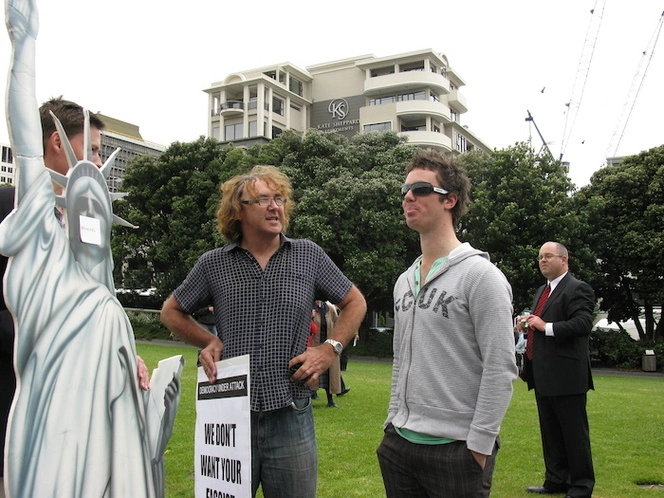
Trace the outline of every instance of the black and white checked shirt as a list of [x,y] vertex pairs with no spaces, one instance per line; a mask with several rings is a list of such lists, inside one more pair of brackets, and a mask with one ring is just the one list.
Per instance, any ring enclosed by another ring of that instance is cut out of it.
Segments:
[[223,343],[222,360],[246,354],[250,354],[251,411],[269,411],[289,406],[294,398],[311,397],[311,390],[303,384],[290,382],[288,361],[305,351],[310,328],[311,315],[314,300],[319,299],[337,303],[343,299],[351,289],[352,284],[319,246],[309,240],[288,238],[282,235],[280,248],[270,259],[264,272],[249,252],[234,244],[213,250],[203,254],[185,280],[174,292],[174,296],[183,309],[191,313],[209,304],[213,304],[218,334]]

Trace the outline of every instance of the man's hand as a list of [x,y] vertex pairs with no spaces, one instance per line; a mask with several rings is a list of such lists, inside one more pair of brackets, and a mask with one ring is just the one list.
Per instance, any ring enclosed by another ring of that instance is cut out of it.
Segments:
[[334,360],[336,354],[331,345],[326,343],[314,348],[309,348],[302,354],[295,357],[289,362],[289,367],[302,364],[293,375],[290,380],[297,382],[304,382],[306,379],[305,385],[311,387],[316,383],[320,375],[328,369]]
[[545,322],[538,316],[534,315],[530,315],[526,318],[529,327],[535,330],[544,331],[545,331],[546,322]]
[[141,389],[145,391],[149,389],[149,372],[146,365],[144,361],[141,357],[137,355],[136,358],[137,364],[138,382]]
[[483,470],[485,467],[486,463],[487,455],[482,454],[474,451],[473,450],[469,450],[477,462],[481,467]]
[[199,356],[199,360],[208,378],[210,383],[215,383],[217,379],[217,372],[215,363],[219,361],[221,357],[221,353],[223,349],[223,344],[219,337],[211,335],[211,341],[201,352]]

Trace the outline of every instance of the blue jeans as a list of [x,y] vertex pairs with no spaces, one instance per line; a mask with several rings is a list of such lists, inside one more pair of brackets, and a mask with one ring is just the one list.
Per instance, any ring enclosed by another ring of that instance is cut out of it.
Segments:
[[317,481],[317,450],[314,427],[312,404],[310,397],[295,400],[292,406],[268,412],[251,412],[252,468],[252,496],[255,496],[260,484],[265,498],[315,498]]

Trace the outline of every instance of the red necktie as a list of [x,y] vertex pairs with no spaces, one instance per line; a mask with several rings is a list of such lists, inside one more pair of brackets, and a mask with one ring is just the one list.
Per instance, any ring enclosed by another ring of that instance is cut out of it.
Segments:
[[[540,316],[543,308],[550,294],[550,286],[547,282],[547,285],[543,291],[538,301],[533,315]],[[526,346],[526,354],[528,359],[532,360],[533,356],[534,338],[534,328],[529,328],[527,341]]]

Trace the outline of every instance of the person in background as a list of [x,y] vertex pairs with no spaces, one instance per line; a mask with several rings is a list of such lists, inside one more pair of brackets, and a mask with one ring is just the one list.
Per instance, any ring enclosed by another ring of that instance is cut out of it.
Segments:
[[[313,344],[319,344],[325,341],[332,332],[338,318],[338,312],[335,306],[328,302],[317,300],[314,304],[314,322],[317,327],[318,335]],[[338,407],[333,398],[334,394],[338,395],[342,392],[340,368],[340,358],[336,358],[328,368],[319,378],[318,388],[324,389],[326,393],[327,403],[327,407],[335,408]]]
[[436,150],[417,150],[407,169],[406,181],[401,190],[403,209],[407,226],[419,233],[422,254],[398,279],[394,288],[395,311],[392,382],[388,416],[384,425],[384,436],[377,453],[387,498],[452,497],[488,497],[499,443],[498,433],[512,395],[512,383],[517,375],[514,351],[511,287],[502,272],[491,263],[487,253],[477,250],[457,238],[456,227],[469,202],[470,183],[466,173],[453,158],[447,158]]
[[[527,382],[529,390],[534,389],[538,411],[545,467],[544,483],[540,486],[526,488],[529,493],[545,494],[566,493],[567,497],[582,498],[591,497],[595,481],[586,408],[587,391],[594,388],[589,353],[589,338],[592,327],[595,296],[592,288],[586,283],[575,278],[569,271],[569,256],[567,248],[558,242],[546,242],[540,249],[537,259],[541,273],[548,281],[536,291],[533,303],[534,312],[525,318],[528,333],[522,378]],[[524,324],[521,320],[518,324],[519,330],[524,330]]]
[[[216,361],[250,353],[250,388],[252,451],[252,490],[254,497],[260,485],[265,497],[313,498],[316,494],[317,470],[317,455],[310,388],[338,357],[344,346],[351,340],[366,312],[365,298],[317,244],[307,240],[288,238],[285,234],[292,209],[290,180],[274,166],[259,165],[245,174],[235,176],[221,186],[222,196],[217,214],[219,231],[230,244],[203,254],[185,280],[164,303],[161,314],[162,321],[176,336],[201,348],[200,361],[211,384],[217,379]],[[339,306],[341,314],[332,334],[319,347],[307,348],[312,309],[316,299],[327,300]],[[217,336],[198,325],[191,316],[191,312],[207,304],[215,308]]]
[[[44,163],[46,167],[65,176],[69,168],[64,147],[50,112],[54,113],[60,120],[68,136],[77,159],[81,160],[84,156],[83,143],[84,109],[75,102],[64,100],[61,96],[43,103],[39,110],[42,128]],[[14,326],[12,316],[6,306],[4,296],[4,286],[0,286],[0,443],[0,481],[3,476],[6,433],[9,413],[16,386],[16,380],[13,362]],[[99,154],[101,144],[101,131],[106,125],[96,116],[90,113],[90,131],[93,154],[92,162],[100,168],[102,164]],[[15,187],[0,187],[0,223],[14,209],[15,195]],[[4,279],[8,258],[0,254],[0,278]],[[57,208],[56,215],[63,225],[64,217],[61,208]],[[58,194],[62,194],[62,186],[53,182],[54,191]],[[0,493],[4,493],[4,488],[0,482]],[[147,369],[145,373],[147,383]]]

